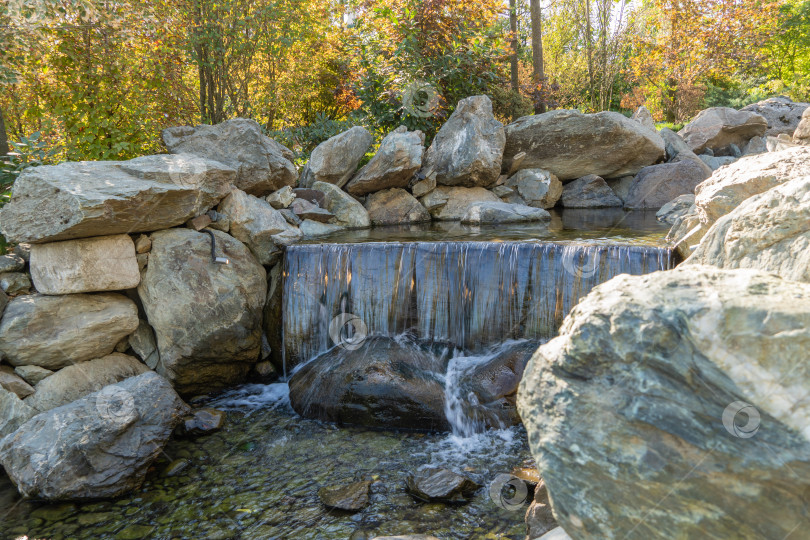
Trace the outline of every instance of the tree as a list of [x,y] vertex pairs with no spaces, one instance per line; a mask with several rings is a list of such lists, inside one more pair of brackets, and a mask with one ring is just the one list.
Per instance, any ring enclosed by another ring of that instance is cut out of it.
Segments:
[[510,38],[512,53],[510,56],[510,79],[512,91],[517,93],[519,90],[519,68],[518,64],[519,60],[519,45],[517,33],[517,9],[516,0],[510,0],[509,3],[510,8],[509,12],[510,28]]
[[536,114],[546,113],[545,82],[542,31],[542,13],[540,4],[540,0],[530,0],[532,36],[532,62],[533,68],[532,77],[534,88],[534,105]]
[[8,138],[4,120],[2,108],[0,108],[0,158],[7,155],[9,152]]

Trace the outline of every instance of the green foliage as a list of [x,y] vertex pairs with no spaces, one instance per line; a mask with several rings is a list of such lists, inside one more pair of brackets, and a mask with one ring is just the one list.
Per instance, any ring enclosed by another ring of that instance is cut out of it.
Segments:
[[302,165],[307,162],[312,151],[321,143],[332,137],[360,124],[351,119],[337,120],[330,118],[324,113],[318,113],[312,123],[306,125],[269,132],[266,134],[295,152],[297,165]]
[[27,137],[23,137],[18,141],[8,141],[11,149],[8,155],[0,158],[0,208],[10,199],[12,185],[22,171],[28,168],[45,164],[52,163],[58,152],[56,148],[48,149],[45,141],[41,140],[41,133],[36,132]]

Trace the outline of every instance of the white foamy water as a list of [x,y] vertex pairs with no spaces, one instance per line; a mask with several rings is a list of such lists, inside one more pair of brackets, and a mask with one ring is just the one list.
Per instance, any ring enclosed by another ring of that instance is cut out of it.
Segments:
[[272,384],[248,384],[229,391],[225,393],[214,401],[212,405],[224,410],[239,410],[251,413],[258,410],[282,408],[291,409],[289,397],[289,387],[287,383],[274,383]]

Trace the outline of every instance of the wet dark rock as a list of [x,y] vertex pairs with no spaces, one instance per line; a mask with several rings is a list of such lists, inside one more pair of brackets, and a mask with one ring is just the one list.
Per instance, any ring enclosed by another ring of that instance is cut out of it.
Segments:
[[381,337],[368,338],[357,351],[336,347],[302,366],[290,379],[290,398],[293,408],[302,416],[346,424],[356,424],[374,427],[395,427],[425,430],[443,430],[449,428],[444,412],[444,391],[441,380],[446,362],[415,344],[402,344],[393,339]]
[[409,476],[407,480],[407,490],[414,497],[421,500],[434,502],[467,502],[481,486],[465,476],[456,473],[448,469],[436,468],[428,468]]
[[191,414],[184,417],[182,423],[176,428],[175,433],[180,436],[195,436],[206,435],[218,431],[224,426],[226,417],[225,413],[216,409],[210,408],[201,408],[194,410]]
[[595,175],[587,175],[567,184],[563,188],[562,197],[562,205],[567,208],[592,208],[621,207],[623,203],[616,195],[602,177]]
[[334,509],[355,512],[363,509],[369,502],[369,490],[371,485],[371,481],[362,481],[346,485],[342,485],[319,488],[318,495],[321,501],[326,507]]

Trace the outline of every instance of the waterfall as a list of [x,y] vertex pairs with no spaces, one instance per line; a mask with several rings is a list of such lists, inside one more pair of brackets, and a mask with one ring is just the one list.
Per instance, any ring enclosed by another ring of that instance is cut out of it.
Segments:
[[511,242],[390,242],[296,245],[286,248],[283,278],[283,334],[285,361],[288,369],[333,347],[329,332],[330,322],[339,314],[353,314],[368,328],[368,334],[394,336],[407,331],[421,339],[443,342],[472,354],[509,339],[549,339],[555,335],[564,317],[577,302],[595,286],[623,273],[638,275],[671,268],[674,264],[671,249],[623,245],[588,245],[564,243],[517,241]]

